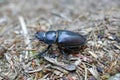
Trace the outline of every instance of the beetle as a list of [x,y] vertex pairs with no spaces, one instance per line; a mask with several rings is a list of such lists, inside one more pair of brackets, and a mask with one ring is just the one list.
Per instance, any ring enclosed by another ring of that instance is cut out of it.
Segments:
[[82,35],[71,31],[65,30],[59,30],[55,31],[50,31],[44,32],[46,31],[40,31],[36,32],[34,36],[36,37],[34,38],[36,38],[40,41],[44,42],[44,43],[48,44],[48,47],[42,52],[40,53],[42,54],[48,51],[52,44],[57,44],[60,51],[64,54],[65,54],[65,51],[63,50],[72,50],[84,45],[85,45],[86,41],[86,38]]

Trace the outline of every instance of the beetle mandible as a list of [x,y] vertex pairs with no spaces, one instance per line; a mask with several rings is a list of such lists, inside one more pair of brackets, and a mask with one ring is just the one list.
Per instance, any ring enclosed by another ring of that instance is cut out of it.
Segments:
[[60,50],[64,55],[64,50],[61,48],[65,48],[69,50],[79,47],[85,45],[86,41],[86,38],[82,35],[71,31],[65,30],[58,30],[56,31],[49,31],[45,32],[43,31],[39,31],[35,33],[35,38],[39,39],[38,40],[43,42],[49,45],[45,50],[46,51],[41,52],[42,54],[48,51],[52,44],[57,44],[59,49],[60,49]]

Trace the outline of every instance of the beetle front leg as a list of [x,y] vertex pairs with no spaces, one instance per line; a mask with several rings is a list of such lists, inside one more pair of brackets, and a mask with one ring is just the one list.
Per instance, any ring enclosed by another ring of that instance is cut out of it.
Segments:
[[49,45],[46,49],[38,54],[38,58],[39,57],[47,55],[45,53],[50,49],[51,45]]

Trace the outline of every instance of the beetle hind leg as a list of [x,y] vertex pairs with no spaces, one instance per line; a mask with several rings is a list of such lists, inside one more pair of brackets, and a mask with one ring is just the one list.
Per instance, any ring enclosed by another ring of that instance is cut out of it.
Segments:
[[68,53],[66,53],[64,49],[60,47],[58,47],[60,51],[63,55],[63,59],[66,59],[67,61],[68,57]]

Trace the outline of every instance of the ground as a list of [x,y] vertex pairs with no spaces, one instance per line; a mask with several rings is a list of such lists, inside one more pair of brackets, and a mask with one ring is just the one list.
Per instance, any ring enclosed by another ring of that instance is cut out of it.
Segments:
[[[56,80],[54,79],[63,80],[108,80],[112,76],[120,73],[120,1],[118,0],[62,0],[0,0],[0,80],[26,80],[30,79],[31,80],[43,80],[49,79]],[[81,34],[85,36],[87,40],[85,45],[86,47],[77,54],[69,54],[69,60],[62,61],[63,56],[54,44],[47,54],[52,55],[52,57],[48,56],[41,58],[34,59],[29,61],[35,55],[46,48],[47,45],[36,40],[32,40],[35,33],[40,30],[48,31],[49,30],[57,30],[59,29],[63,29],[72,31]],[[58,56],[54,59],[53,56]],[[70,71],[75,68],[75,71]],[[70,65],[72,62],[72,66]]]

